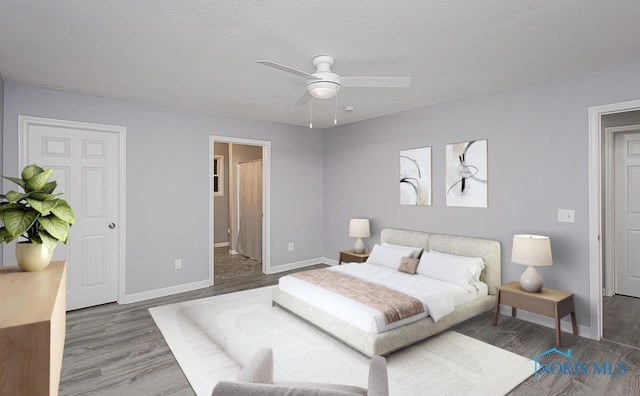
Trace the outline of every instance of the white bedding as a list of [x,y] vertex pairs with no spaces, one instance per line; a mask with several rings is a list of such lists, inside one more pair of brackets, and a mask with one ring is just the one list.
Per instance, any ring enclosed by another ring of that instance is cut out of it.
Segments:
[[347,322],[364,331],[374,334],[381,333],[429,316],[435,321],[452,312],[456,306],[473,300],[488,295],[488,286],[482,282],[477,284],[478,290],[470,291],[460,286],[419,275],[412,275],[386,267],[364,263],[353,263],[329,268],[331,270],[340,272],[391,288],[416,298],[422,302],[426,312],[397,322],[386,324],[382,312],[292,276],[287,276],[280,278],[279,283],[280,290],[336,317]]

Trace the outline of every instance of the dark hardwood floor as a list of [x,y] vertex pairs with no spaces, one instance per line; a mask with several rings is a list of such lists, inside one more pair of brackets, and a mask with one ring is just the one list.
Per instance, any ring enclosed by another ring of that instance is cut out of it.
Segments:
[[615,342],[634,347],[640,348],[640,298],[621,295],[615,295],[611,297],[603,296],[603,338]]
[[[640,395],[640,349],[608,341],[597,341],[562,332],[562,351],[566,353],[570,348],[574,361],[554,353],[546,356],[543,361],[547,366],[552,368],[556,374],[542,373],[535,377],[531,377],[508,394],[511,395]],[[497,327],[491,326],[493,312],[488,312],[453,327],[456,331],[525,357],[533,357],[555,347],[555,330],[505,315],[500,315]],[[585,375],[557,375],[558,370],[568,361],[570,365],[584,361],[590,372]],[[596,374],[593,369],[594,362],[600,367],[611,362],[614,369],[620,361],[626,365],[627,373],[620,375]],[[552,362],[559,362],[554,367]]]
[[[190,386],[148,311],[150,307],[190,300],[276,284],[279,277],[287,273],[270,275],[256,275],[217,281],[213,287],[176,295],[125,305],[109,304],[68,312],[67,317],[67,332],[59,395],[194,395]],[[563,333],[563,348],[570,348],[572,355],[580,361],[595,362],[625,362],[628,370],[625,375],[561,375],[545,374],[530,378],[512,391],[510,395],[640,395],[640,350],[608,341],[595,341]],[[532,357],[554,346],[555,330],[502,315],[496,327],[491,326],[492,312],[487,312],[456,326],[454,330],[525,357]],[[549,355],[549,362],[561,359],[557,356]],[[422,390],[417,390],[416,395],[427,394]]]
[[108,304],[67,312],[67,330],[60,387],[60,395],[194,395],[193,391],[149,313],[147,308],[255,288],[275,285],[280,277],[291,272],[284,272],[278,274],[245,276],[216,281],[214,286],[189,292],[126,305]]
[[231,255],[229,252],[228,247],[216,247],[214,250],[215,263],[214,268],[215,283],[235,278],[241,278],[262,275],[262,263],[239,254]]

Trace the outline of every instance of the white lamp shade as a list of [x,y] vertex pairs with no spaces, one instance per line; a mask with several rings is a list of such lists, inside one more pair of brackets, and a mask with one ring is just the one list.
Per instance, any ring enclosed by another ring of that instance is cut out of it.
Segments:
[[552,266],[552,255],[550,242],[550,238],[546,236],[517,234],[513,238],[512,254],[511,261],[515,263],[530,266]]
[[362,238],[370,236],[370,227],[368,219],[351,219],[349,225],[349,237]]

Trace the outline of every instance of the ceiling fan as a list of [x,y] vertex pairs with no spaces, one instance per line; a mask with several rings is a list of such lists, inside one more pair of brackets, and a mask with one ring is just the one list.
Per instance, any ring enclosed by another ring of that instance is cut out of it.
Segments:
[[342,87],[404,88],[409,86],[411,82],[411,77],[366,77],[362,76],[354,77],[342,77],[332,72],[330,67],[334,65],[334,57],[326,55],[320,55],[313,58],[312,63],[316,70],[314,73],[309,73],[284,65],[268,60],[256,60],[255,62],[306,78],[306,86],[307,90],[294,105],[300,105],[305,103],[312,97],[320,99],[328,99],[336,96]]

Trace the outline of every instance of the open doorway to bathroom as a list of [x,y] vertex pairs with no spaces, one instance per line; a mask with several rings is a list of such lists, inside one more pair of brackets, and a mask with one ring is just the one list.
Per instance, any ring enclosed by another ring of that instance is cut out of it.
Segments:
[[268,142],[229,138],[216,138],[212,142],[211,164],[212,210],[212,283],[234,279],[252,278],[269,272],[269,261],[267,245],[268,197],[269,147]]

